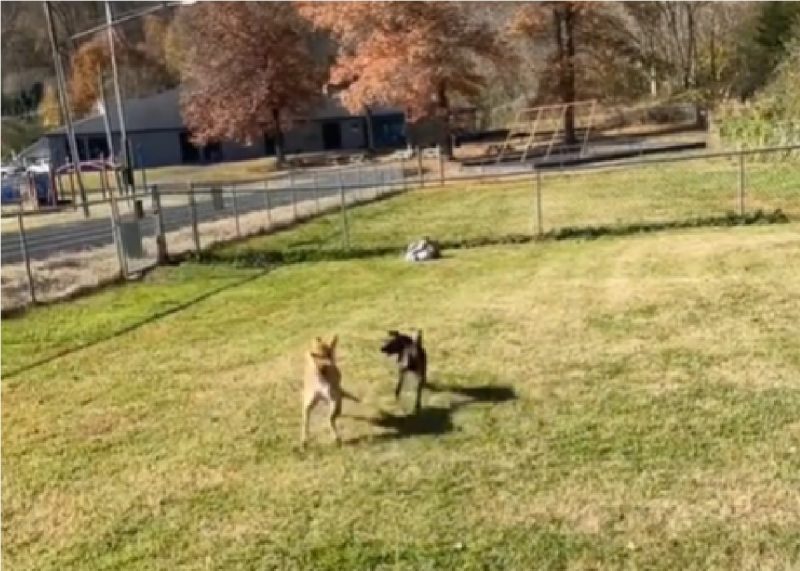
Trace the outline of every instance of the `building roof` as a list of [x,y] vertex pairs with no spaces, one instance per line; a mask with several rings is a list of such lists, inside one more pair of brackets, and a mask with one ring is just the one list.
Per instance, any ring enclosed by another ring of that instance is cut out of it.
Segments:
[[40,159],[50,159],[50,149],[46,137],[40,137],[38,140],[28,147],[19,152],[19,159],[26,161],[34,161]]
[[[180,110],[179,89],[172,89],[148,97],[125,100],[124,107],[127,131],[130,133],[165,130],[182,130],[186,129]],[[354,116],[341,103],[338,97],[327,96],[321,99],[309,118],[314,119],[325,119],[342,118]],[[103,114],[99,114],[74,122],[75,135],[105,133]],[[109,118],[112,132],[119,132],[118,120],[115,100],[110,100],[107,105],[110,109]],[[371,111],[373,115],[380,115],[402,113],[400,109],[381,107],[372,107]],[[48,133],[48,135],[59,135],[65,133],[65,128],[61,127]]]
[[[180,113],[179,94],[177,88],[150,96],[137,99],[129,99],[124,101],[124,109],[127,130],[131,133],[158,130],[184,130],[184,123]],[[99,113],[94,116],[79,120],[73,123],[76,135],[101,133],[105,132],[103,115]],[[108,118],[113,132],[119,132],[119,124],[115,101],[111,99],[108,103],[109,111]],[[65,128],[61,127],[47,134],[53,135],[65,133]]]

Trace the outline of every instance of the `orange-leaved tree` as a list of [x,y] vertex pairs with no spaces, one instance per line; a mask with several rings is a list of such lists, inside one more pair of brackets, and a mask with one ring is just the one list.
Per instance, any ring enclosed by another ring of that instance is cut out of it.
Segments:
[[183,10],[181,23],[183,55],[180,60],[183,89],[181,100],[183,114],[196,142],[202,144],[215,140],[229,139],[249,143],[260,137],[274,135],[276,155],[279,162],[283,162],[282,123],[291,116],[303,113],[321,92],[322,74],[314,62],[308,45],[309,33],[306,22],[298,15],[296,6],[290,2],[215,2],[198,4]]
[[[448,124],[451,98],[456,94],[468,98],[478,96],[486,82],[478,70],[479,59],[489,60],[496,65],[505,65],[511,57],[502,40],[490,31],[489,27],[470,18],[464,4],[457,2],[382,2],[303,3],[300,10],[319,29],[326,30],[338,44],[338,54],[330,75],[330,83],[343,87],[342,102],[354,113],[369,105],[391,105],[405,108],[411,121],[431,117],[438,117]],[[449,143],[445,150],[449,155],[451,151]]]
[[[127,36],[118,29],[114,30],[115,51],[117,59],[123,98],[140,96],[175,86],[177,76],[169,69],[164,56],[164,40],[166,24],[160,17],[149,15],[143,21],[143,41],[136,43],[129,40]],[[101,97],[99,92],[101,78],[111,74],[110,49],[106,32],[100,32],[81,44],[71,57],[69,86],[72,108],[79,116],[87,113]]]
[[87,113],[100,98],[99,85],[102,76],[110,66],[110,59],[107,41],[104,36],[98,35],[81,45],[72,57],[70,80],[69,85],[71,104],[74,112],[79,115]]
[[48,83],[45,87],[43,96],[41,100],[38,108],[41,125],[47,129],[56,128],[62,124],[62,119],[60,106],[55,88],[52,84]]

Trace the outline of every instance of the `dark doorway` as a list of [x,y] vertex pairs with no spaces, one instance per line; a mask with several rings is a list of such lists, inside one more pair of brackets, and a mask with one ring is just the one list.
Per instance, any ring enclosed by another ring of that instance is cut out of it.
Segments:
[[203,163],[212,163],[221,162],[223,157],[222,152],[221,144],[218,142],[210,142],[203,147],[202,146]]
[[341,149],[342,145],[342,139],[341,126],[339,122],[326,122],[322,124],[322,130],[323,146],[325,150]]
[[190,164],[199,162],[200,158],[200,152],[198,147],[191,142],[191,138],[189,132],[182,132],[180,135],[181,157],[182,163],[188,163]]
[[90,159],[106,158],[109,154],[107,141],[105,137],[88,137],[88,154]]
[[79,160],[84,161],[94,158],[89,154],[89,140],[85,137],[76,138],[76,142],[78,150]]
[[264,134],[264,142],[265,156],[271,156],[275,155],[276,149],[275,142],[274,138]]
[[200,163],[205,164],[218,162],[222,161],[223,157],[222,148],[220,142],[210,142],[205,145],[197,145],[192,142],[190,134],[187,132],[180,133],[181,157],[182,163],[187,164],[195,164]]

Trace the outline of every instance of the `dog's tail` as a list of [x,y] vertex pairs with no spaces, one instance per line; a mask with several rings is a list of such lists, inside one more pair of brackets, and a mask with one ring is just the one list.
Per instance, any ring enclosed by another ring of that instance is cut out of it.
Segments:
[[340,389],[342,394],[342,398],[348,399],[354,402],[359,403],[361,402],[360,399],[347,391],[343,389]]

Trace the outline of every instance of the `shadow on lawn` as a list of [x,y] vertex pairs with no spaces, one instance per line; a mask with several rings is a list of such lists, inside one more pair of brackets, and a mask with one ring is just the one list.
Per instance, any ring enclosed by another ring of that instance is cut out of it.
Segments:
[[452,415],[459,408],[474,404],[499,404],[517,399],[516,393],[512,387],[490,385],[471,387],[464,387],[456,385],[444,385],[429,383],[426,388],[431,392],[440,393],[449,393],[455,396],[465,397],[464,400],[457,400],[446,407],[436,406],[423,406],[418,412],[401,415],[397,415],[381,410],[376,417],[348,416],[353,419],[364,421],[386,431],[378,435],[367,435],[351,440],[350,444],[373,441],[395,440],[419,436],[432,436],[444,434],[453,431]]
[[[509,234],[468,238],[457,240],[439,240],[442,250],[469,249],[490,246],[524,244],[533,242],[594,239],[606,236],[623,236],[679,229],[760,225],[789,223],[789,218],[781,209],[770,212],[760,210],[742,215],[731,212],[723,215],[651,222],[589,226],[560,227],[540,235],[522,234]],[[333,246],[329,238],[325,238],[319,243],[312,239],[300,242],[281,250],[267,249],[245,249],[232,253],[227,253],[221,248],[209,250],[191,258],[201,263],[225,263],[243,267],[270,267],[279,265],[326,261],[341,261],[400,255],[405,251],[406,245],[401,244],[367,247],[352,247],[348,249]]]
[[105,335],[78,345],[63,350],[3,374],[3,379],[11,378],[21,373],[51,362],[60,358],[124,335],[149,324],[189,308],[194,305],[204,301],[225,291],[233,289],[255,280],[267,274],[270,270],[265,270],[252,275],[207,291],[191,299],[146,316],[139,320],[117,330],[112,331]]

